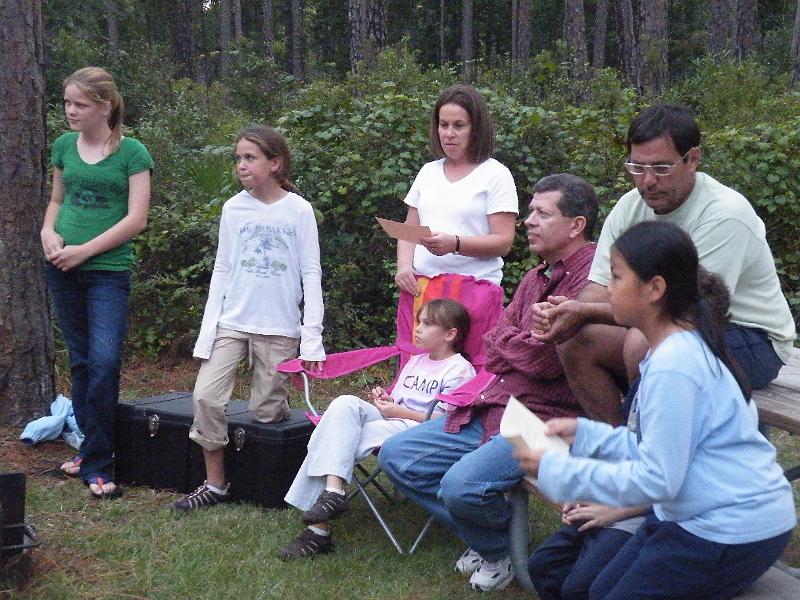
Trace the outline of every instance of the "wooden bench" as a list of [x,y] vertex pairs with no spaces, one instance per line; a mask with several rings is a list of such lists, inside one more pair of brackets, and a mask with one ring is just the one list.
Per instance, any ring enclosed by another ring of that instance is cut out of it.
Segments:
[[[782,368],[777,378],[767,388],[753,392],[753,397],[758,408],[761,425],[780,429],[795,435],[800,435],[800,349],[795,348],[788,364]],[[522,587],[530,591],[535,591],[526,568],[529,554],[529,538],[528,515],[529,494],[539,495],[538,490],[531,484],[524,480],[510,494],[512,513],[510,528],[510,553],[516,577]],[[796,600],[800,598],[800,571],[793,569],[791,575],[777,568],[773,567],[747,591],[737,596],[735,600]],[[800,478],[800,465],[786,469],[785,474],[789,482]]]

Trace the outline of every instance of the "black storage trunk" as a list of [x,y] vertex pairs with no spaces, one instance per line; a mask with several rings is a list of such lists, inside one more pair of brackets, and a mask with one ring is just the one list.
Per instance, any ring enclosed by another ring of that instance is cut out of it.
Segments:
[[[188,392],[177,392],[118,404],[116,423],[117,428],[115,477],[119,482],[173,490],[185,493],[191,491],[201,484],[205,476],[202,448],[187,438],[192,421],[192,395]],[[229,423],[229,443],[225,451],[225,464],[232,500],[250,502],[269,507],[284,507],[283,498],[306,455],[307,446],[313,427],[302,411],[293,408],[290,418],[278,423],[268,424],[258,422],[249,414],[247,401],[235,400],[229,403],[226,412]]]

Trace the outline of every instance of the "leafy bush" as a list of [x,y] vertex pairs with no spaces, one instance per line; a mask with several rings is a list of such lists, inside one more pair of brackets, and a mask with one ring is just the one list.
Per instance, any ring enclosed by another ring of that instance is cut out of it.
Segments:
[[[243,79],[241,97],[228,109],[221,86],[207,89],[187,81],[170,81],[167,92],[138,122],[136,132],[156,158],[151,226],[136,244],[140,259],[134,291],[132,338],[136,349],[154,352],[190,346],[199,326],[215,251],[220,205],[238,190],[230,156],[234,134],[243,124],[271,115],[286,134],[294,154],[294,180],[315,208],[319,223],[326,311],[326,348],[334,350],[384,343],[392,338],[396,292],[394,284],[395,244],[375,225],[374,216],[403,219],[407,209],[402,200],[420,167],[430,159],[427,136],[430,111],[440,90],[459,79],[450,69],[422,71],[411,53],[401,47],[381,54],[373,66],[339,82],[321,80],[300,86],[290,81],[278,82],[269,97],[270,107],[259,110],[259,89]],[[800,263],[796,230],[800,184],[798,96],[751,64],[737,71],[729,65],[697,62],[690,80],[669,90],[664,98],[688,102],[695,108],[704,133],[704,170],[748,196],[764,220],[794,314],[800,311]],[[586,178],[599,190],[603,216],[631,185],[622,168],[628,123],[646,101],[624,86],[615,71],[602,71],[582,89],[582,104],[559,101],[555,90],[569,91],[550,55],[541,55],[529,72],[518,76],[502,70],[484,71],[478,84],[487,99],[497,130],[496,157],[511,169],[519,191],[521,216],[525,216],[532,186],[538,178],[552,172],[571,172]],[[506,260],[504,283],[509,298],[524,273],[534,265],[520,225],[514,247]],[[721,90],[719,81],[742,90],[739,98]],[[270,65],[253,63],[254,73]],[[247,61],[237,69],[251,69]]]

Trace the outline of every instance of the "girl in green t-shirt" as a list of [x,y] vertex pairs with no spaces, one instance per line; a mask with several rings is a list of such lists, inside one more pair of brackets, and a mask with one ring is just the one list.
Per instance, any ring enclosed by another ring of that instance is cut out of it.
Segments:
[[77,422],[85,437],[78,455],[61,466],[63,474],[81,477],[95,497],[117,497],[122,491],[113,483],[114,411],[118,396],[122,344],[126,330],[132,258],[130,239],[146,227],[150,196],[150,175],[154,161],[141,142],[122,135],[123,101],[110,74],[102,68],[86,67],[75,72],[64,81],[64,110],[71,131],[59,137],[52,146],[53,186],[41,233],[42,247],[48,264],[45,269],[48,286],[70,358],[72,401]]

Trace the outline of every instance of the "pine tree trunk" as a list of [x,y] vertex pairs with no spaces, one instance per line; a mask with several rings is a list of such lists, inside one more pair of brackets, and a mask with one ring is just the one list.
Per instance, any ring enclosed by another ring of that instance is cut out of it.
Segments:
[[520,71],[525,70],[529,64],[530,54],[532,15],[532,0],[518,0],[517,7],[516,42],[515,60],[514,65],[515,70]]
[[387,4],[386,0],[367,0],[368,14],[367,13],[368,30],[368,37],[372,58],[387,46]]
[[194,35],[195,12],[194,7],[196,0],[178,0],[176,9],[175,36],[175,57],[178,68],[176,73],[179,77],[196,78],[196,46]]
[[733,0],[736,7],[736,15],[733,23],[734,31],[732,35],[732,39],[734,47],[734,55],[737,59],[742,60],[748,58],[753,51],[758,37],[757,0]]
[[574,79],[586,80],[587,76],[587,47],[585,29],[585,18],[583,0],[565,0],[564,15],[564,37],[569,55],[568,59],[570,76]]
[[289,7],[290,33],[289,37],[290,45],[290,71],[297,80],[301,79],[303,74],[302,55],[302,44],[303,40],[302,31],[302,9],[300,0],[289,0]]
[[46,160],[44,59],[41,0],[18,0],[14,2],[0,2],[0,50],[5,58],[0,65],[0,251],[3,257],[3,266],[0,270],[0,425],[18,425],[26,422],[36,414],[43,415],[53,398],[53,339],[42,266],[44,262],[40,242],[40,230],[47,201],[45,192]]
[[469,82],[474,81],[475,75],[475,70],[473,42],[474,14],[474,5],[473,0],[462,0],[462,58],[463,62],[462,69],[464,79]]
[[360,63],[372,61],[380,50],[385,47],[387,35],[386,20],[386,0],[348,0],[348,18],[350,25],[350,60],[351,72],[355,73]]
[[220,76],[223,81],[227,81],[230,73],[230,55],[231,37],[232,33],[231,28],[231,0],[220,0]]
[[640,26],[639,47],[641,82],[643,90],[652,93],[660,93],[666,84],[668,75],[667,40],[667,0],[642,0],[640,4]]
[[627,84],[639,90],[641,86],[639,74],[639,67],[638,48],[635,31],[635,25],[633,7],[631,0],[618,0],[617,7],[619,24],[622,40],[622,57],[624,78]]
[[108,47],[110,56],[115,58],[118,53],[119,42],[118,27],[118,10],[117,3],[112,0],[103,0],[106,16],[106,23]]
[[594,71],[598,71],[604,68],[605,64],[606,37],[607,31],[608,5],[608,0],[597,0],[595,12],[595,25],[593,37],[593,51],[592,66]]
[[518,31],[518,21],[519,17],[518,12],[518,0],[512,0],[511,7],[511,58],[512,68],[516,70],[516,67],[518,58],[517,54],[518,48],[518,43],[517,39]]
[[272,0],[262,0],[262,35],[263,53],[266,58],[273,58],[274,54],[274,23],[273,4]]
[[709,12],[707,52],[713,56],[718,57],[729,47],[729,39],[731,19],[731,0],[709,0]]
[[791,54],[793,61],[792,80],[792,84],[796,87],[800,85],[800,0],[798,0],[795,16],[794,23],[792,41]]
[[445,0],[440,0],[439,19],[439,63],[441,67],[447,62],[445,42]]
[[234,32],[234,38],[236,41],[240,40],[243,36],[242,17],[242,13],[241,0],[232,0],[232,12]]

